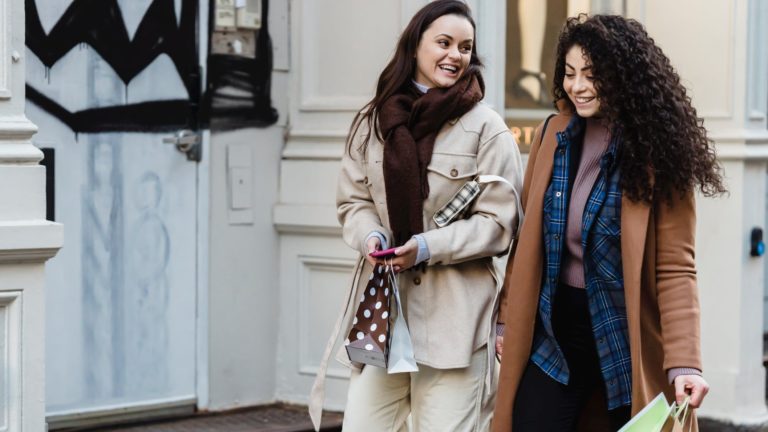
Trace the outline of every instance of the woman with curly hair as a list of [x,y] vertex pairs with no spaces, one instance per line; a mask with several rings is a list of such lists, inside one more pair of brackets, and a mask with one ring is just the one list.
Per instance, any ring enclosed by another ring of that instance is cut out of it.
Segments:
[[695,216],[694,193],[697,188],[706,196],[725,192],[714,150],[684,88],[670,62],[639,22],[619,16],[583,15],[569,19],[559,36],[553,94],[560,111],[537,128],[524,179],[523,204],[526,218],[507,269],[497,345],[502,361],[493,431],[617,430],[662,391],[669,400],[683,401],[689,394],[691,407],[698,407],[709,389],[701,371],[699,309],[694,258]]

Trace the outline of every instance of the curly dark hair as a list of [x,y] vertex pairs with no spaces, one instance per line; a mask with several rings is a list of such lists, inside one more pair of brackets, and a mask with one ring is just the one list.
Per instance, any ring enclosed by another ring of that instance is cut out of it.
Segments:
[[672,203],[677,195],[681,197],[698,187],[705,196],[722,194],[726,191],[722,181],[721,168],[717,161],[713,145],[678,75],[669,60],[638,21],[615,15],[581,15],[568,19],[559,36],[554,77],[553,95],[556,101],[560,100],[576,112],[563,87],[566,54],[575,45],[580,46],[590,63],[602,114],[621,130],[622,141],[618,156],[622,191],[635,202],[644,201],[650,203],[654,196]]

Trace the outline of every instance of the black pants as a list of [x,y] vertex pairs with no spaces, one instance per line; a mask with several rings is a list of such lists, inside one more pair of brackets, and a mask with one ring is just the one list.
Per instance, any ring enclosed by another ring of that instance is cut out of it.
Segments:
[[[538,431],[536,432],[574,431],[580,416],[590,398],[597,392],[604,390],[604,381],[602,377],[589,313],[586,290],[559,284],[554,303],[552,323],[555,336],[568,364],[570,375],[568,385],[564,385],[547,376],[535,363],[529,362],[521,379],[515,399],[513,418],[513,431],[517,432]],[[611,428],[618,431],[630,418],[630,406],[624,406],[608,412]]]

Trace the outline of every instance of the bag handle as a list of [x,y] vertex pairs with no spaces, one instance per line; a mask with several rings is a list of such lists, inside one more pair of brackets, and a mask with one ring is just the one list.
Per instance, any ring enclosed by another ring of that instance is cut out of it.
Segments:
[[329,361],[333,347],[335,344],[342,326],[342,322],[350,305],[355,297],[357,285],[363,269],[365,258],[361,256],[356,267],[352,282],[352,286],[346,302],[343,307],[338,317],[331,335],[327,343],[326,348],[321,361],[316,378],[311,390],[310,395],[309,414],[315,430],[319,431],[322,415],[325,392],[325,379]]
[[[684,426],[690,412],[690,395],[687,395],[683,403],[678,405],[675,401],[675,411],[673,415],[674,420],[678,421]],[[692,421],[688,429],[689,432],[692,430]]]

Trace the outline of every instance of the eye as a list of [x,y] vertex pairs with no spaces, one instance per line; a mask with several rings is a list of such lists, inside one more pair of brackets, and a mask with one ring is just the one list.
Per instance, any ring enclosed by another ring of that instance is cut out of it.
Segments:
[[586,76],[586,79],[591,82],[594,81],[594,77],[592,76]]
[[574,73],[565,73],[565,77],[571,79],[573,79],[575,75]]
[[462,51],[466,53],[471,53],[472,51],[472,47],[473,46],[470,45],[462,47]]
[[443,39],[439,40],[438,41],[438,45],[442,46],[443,47],[447,47],[449,46],[449,42],[447,40]]

